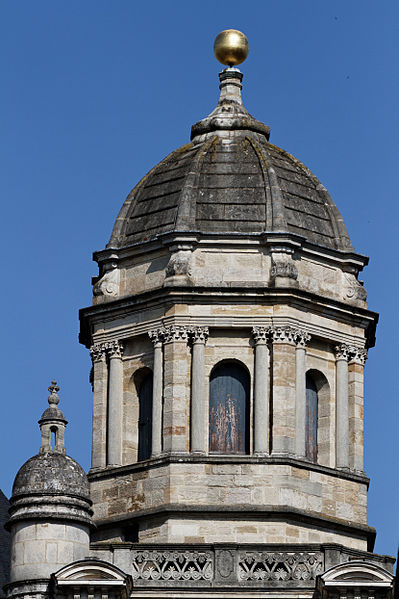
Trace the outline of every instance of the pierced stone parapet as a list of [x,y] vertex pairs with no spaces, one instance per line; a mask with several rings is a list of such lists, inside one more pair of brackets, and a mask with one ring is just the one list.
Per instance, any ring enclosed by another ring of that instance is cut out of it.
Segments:
[[318,552],[263,552],[248,551],[244,552],[240,552],[238,558],[238,579],[241,581],[286,581],[315,580],[318,574],[321,574],[324,570],[324,557],[322,553]]
[[209,551],[190,551],[168,550],[164,551],[150,550],[141,550],[137,551],[132,551],[132,577],[133,581],[143,580],[144,581],[198,581],[202,580],[209,581],[213,580],[213,552]]

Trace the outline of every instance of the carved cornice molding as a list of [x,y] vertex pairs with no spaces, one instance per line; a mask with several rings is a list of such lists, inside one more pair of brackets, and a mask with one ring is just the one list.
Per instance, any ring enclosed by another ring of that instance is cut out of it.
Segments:
[[193,344],[196,343],[201,343],[205,344],[209,335],[209,328],[207,327],[197,326],[192,328],[190,332],[191,334],[191,339]]
[[93,363],[104,362],[106,358],[106,344],[104,343],[101,343],[97,344],[93,344],[90,348],[90,353],[92,360]]

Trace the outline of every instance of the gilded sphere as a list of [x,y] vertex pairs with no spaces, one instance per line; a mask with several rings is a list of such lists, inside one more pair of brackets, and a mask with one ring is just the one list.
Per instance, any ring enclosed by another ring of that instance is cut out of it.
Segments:
[[214,54],[219,62],[230,67],[244,62],[248,55],[249,47],[247,38],[241,31],[230,29],[229,30],[225,30],[219,33],[214,42]]

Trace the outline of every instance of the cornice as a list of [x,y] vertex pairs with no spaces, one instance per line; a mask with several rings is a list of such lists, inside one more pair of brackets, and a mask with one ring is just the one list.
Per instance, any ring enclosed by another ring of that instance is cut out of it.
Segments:
[[[216,302],[220,304],[253,304],[274,305],[279,304],[295,306],[302,310],[315,312],[333,320],[359,326],[365,329],[367,337],[366,348],[373,347],[375,342],[375,330],[378,319],[378,314],[369,310],[328,298],[299,289],[273,288],[251,288],[240,286],[221,288],[206,286],[192,288],[180,287],[160,288],[81,309],[79,313],[81,325],[79,340],[88,348],[93,344],[90,324],[94,319],[110,320],[123,318],[124,315],[161,306],[167,308],[171,303],[212,304]],[[189,317],[180,317],[174,318],[162,318],[156,321],[152,320],[144,324],[134,324],[130,327],[120,327],[114,334],[125,338],[139,334],[144,334],[154,327],[174,324],[204,326],[231,326],[240,327],[292,325],[303,328],[303,322],[288,318],[251,317],[231,316],[218,318],[214,316],[196,320]],[[307,332],[315,337],[325,337],[333,342],[354,344],[355,340],[342,334],[332,334],[332,330],[326,328],[322,331],[308,324]],[[96,337],[96,343],[106,340]]]

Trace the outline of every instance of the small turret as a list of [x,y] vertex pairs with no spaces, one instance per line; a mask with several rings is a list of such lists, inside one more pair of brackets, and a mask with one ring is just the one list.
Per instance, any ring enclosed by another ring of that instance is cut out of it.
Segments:
[[58,387],[56,381],[52,381],[50,387],[49,406],[44,412],[39,422],[41,430],[41,445],[39,453],[28,460],[20,469],[15,479],[10,502],[10,517],[7,527],[11,532],[11,560],[10,583],[6,588],[8,597],[25,596],[40,598],[48,596],[48,588],[51,574],[71,562],[87,557],[89,550],[89,534],[92,514],[88,480],[84,471],[79,464],[65,453],[64,434],[67,421],[63,413],[58,407]]

